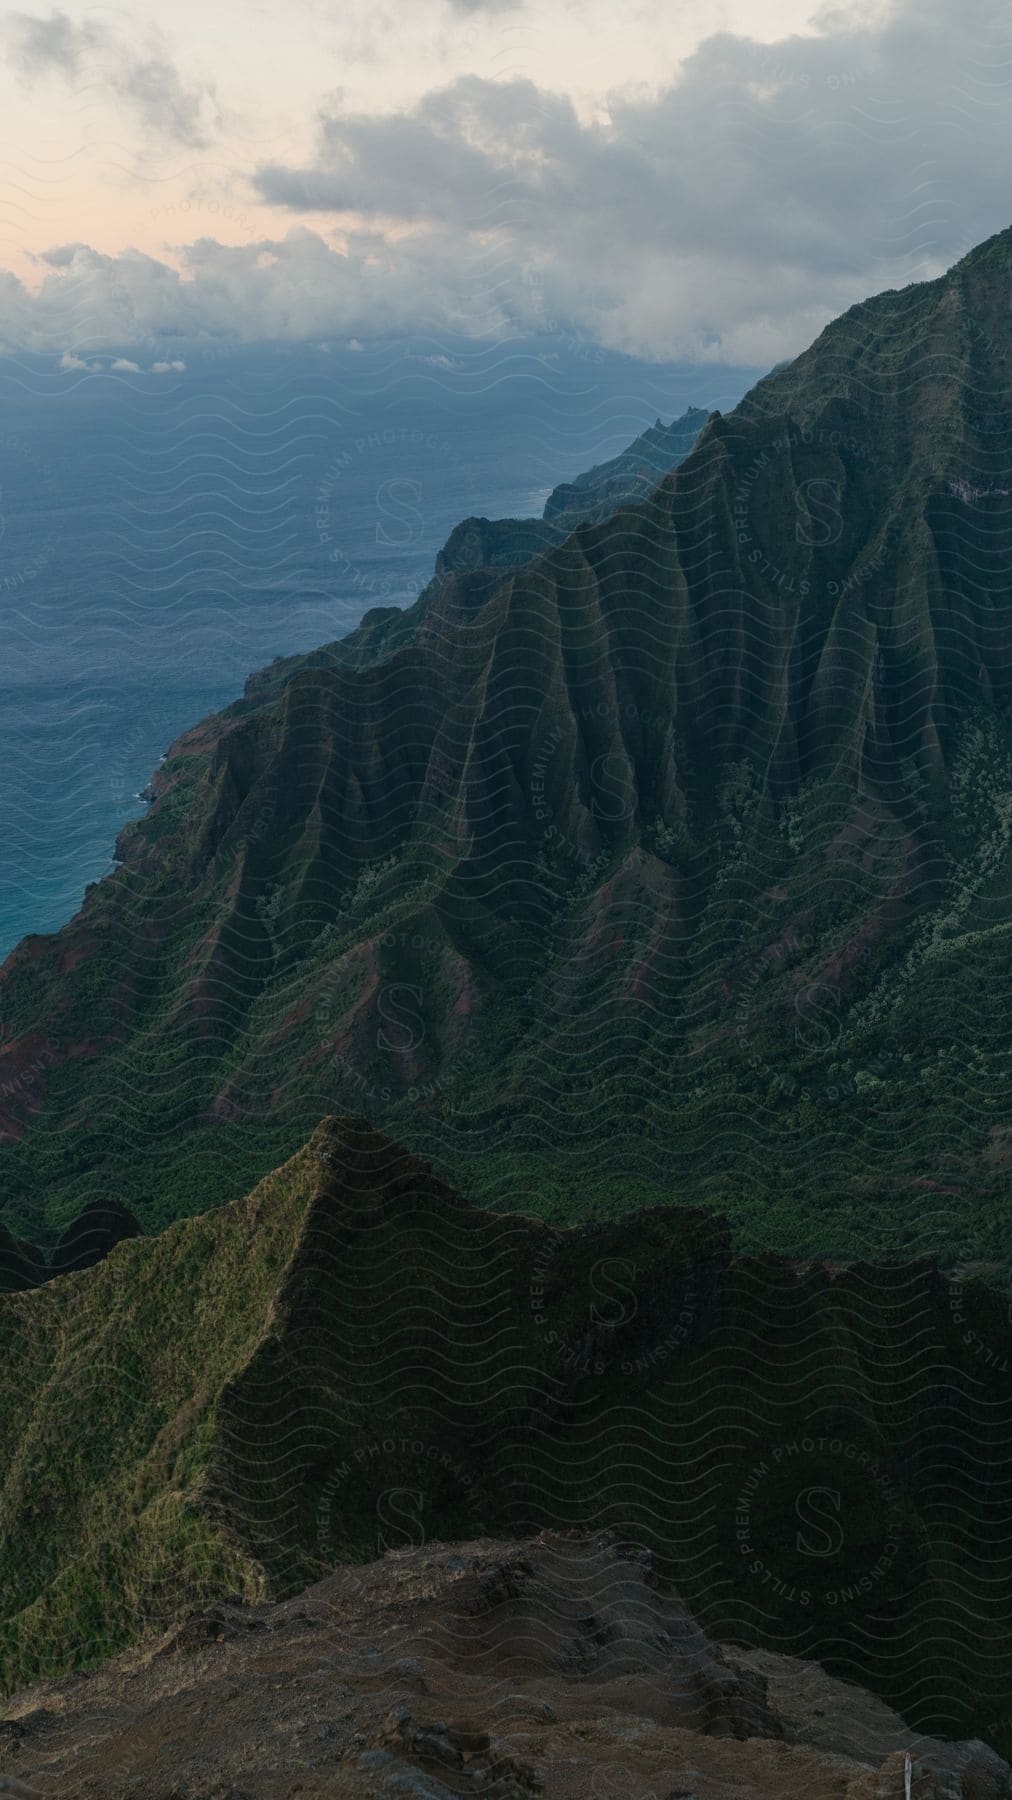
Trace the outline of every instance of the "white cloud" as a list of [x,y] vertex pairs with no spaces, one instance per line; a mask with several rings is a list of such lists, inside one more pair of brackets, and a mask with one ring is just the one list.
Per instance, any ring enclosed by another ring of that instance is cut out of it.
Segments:
[[[482,335],[542,330],[645,356],[767,365],[797,352],[831,317],[868,294],[940,272],[971,245],[1011,222],[1006,173],[1012,153],[1012,95],[999,51],[1005,26],[997,0],[970,0],[958,36],[943,0],[898,0],[884,21],[858,11],[825,13],[810,34],[765,44],[725,34],[709,38],[661,92],[616,95],[594,118],[580,116],[568,98],[525,81],[463,77],[397,115],[349,113],[333,100],[321,121],[317,151],[304,167],[267,162],[253,178],[262,199],[314,223],[238,246],[203,237],[179,251],[178,266],[132,250],[109,258],[80,243],[57,246],[42,259],[39,292],[0,274],[0,337],[7,344],[90,352],[144,345],[162,362],[192,341],[294,340],[361,343],[398,330]],[[22,55],[62,68],[83,50],[51,18],[47,36],[22,39]],[[319,223],[330,212],[334,235]]]
[[[997,0],[969,0],[957,35],[945,0],[902,0],[883,18],[856,11],[825,11],[816,33],[767,44],[725,34],[707,39],[660,93],[615,96],[598,117],[583,120],[568,98],[519,79],[497,83],[466,75],[407,112],[389,117],[333,111],[323,119],[316,159],[302,169],[269,163],[256,174],[261,197],[295,212],[328,210],[412,233],[420,263],[447,243],[472,280],[478,314],[492,295],[509,310],[525,316],[539,287],[541,314],[615,348],[653,355],[721,356],[731,361],[767,362],[796,351],[829,317],[868,293],[939,272],[972,244],[1010,223],[1006,172],[1012,151],[1012,95],[1001,52],[1006,22]],[[525,275],[533,292],[517,293]]]
[[[232,247],[206,237],[184,249],[181,269],[133,250],[111,258],[82,245],[60,246],[39,261],[46,272],[38,289],[30,293],[13,275],[0,273],[0,345],[61,352],[72,333],[78,358],[103,350],[128,353],[147,346],[160,362],[171,363],[188,343],[353,338],[361,346],[378,335],[414,329],[420,322],[435,331],[449,322],[462,333],[479,329],[472,281],[455,265],[451,239],[394,245],[373,232],[354,235],[346,250],[337,248],[301,225],[281,238]],[[501,307],[489,307],[484,323],[500,329],[506,317]]]
[[186,362],[177,358],[169,361],[163,360],[155,361],[151,366],[151,373],[162,374],[174,372],[184,372],[186,368]]
[[112,370],[122,372],[137,373],[141,372],[140,365],[126,358],[120,357],[114,360],[111,365]]
[[62,370],[70,371],[101,372],[103,365],[99,360],[84,360],[72,351],[65,351],[60,357],[59,366]]

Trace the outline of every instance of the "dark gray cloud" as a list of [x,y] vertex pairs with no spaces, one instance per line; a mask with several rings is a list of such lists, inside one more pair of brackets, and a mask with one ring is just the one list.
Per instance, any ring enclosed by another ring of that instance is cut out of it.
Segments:
[[523,80],[492,82],[465,76],[398,117],[333,114],[322,121],[317,156],[308,168],[265,165],[254,178],[261,196],[294,212],[330,210],[408,225],[454,242],[458,260],[494,262],[501,291],[535,274],[553,314],[617,347],[660,354],[724,353],[733,361],[761,361],[792,352],[837,310],[869,292],[936,272],[978,239],[1010,222],[1006,169],[1012,149],[1012,66],[1000,51],[1007,31],[997,0],[970,0],[955,34],[946,0],[906,1],[875,27],[854,14],[826,13],[820,34],[767,45],[724,34],[707,39],[669,87],[652,97],[616,97],[605,120],[582,121],[566,99]]
[[[1012,155],[1012,66],[1002,48],[1007,25],[997,0],[969,0],[955,34],[945,0],[899,0],[886,21],[875,27],[854,14],[824,16],[819,33],[765,45],[725,34],[708,39],[662,92],[615,96],[601,118],[581,118],[568,99],[525,80],[460,79],[396,116],[351,114],[332,101],[321,121],[315,155],[305,167],[265,164],[253,177],[260,197],[314,223],[281,239],[234,247],[206,238],[187,248],[182,273],[149,256],[100,257],[80,244],[50,253],[41,295],[34,299],[10,277],[0,283],[0,331],[6,341],[69,347],[58,335],[72,316],[88,321],[89,344],[171,343],[173,336],[358,338],[403,328],[481,334],[541,329],[652,357],[768,365],[803,348],[832,316],[869,294],[938,273],[973,244],[1012,222],[1007,173]],[[330,212],[342,234],[330,242],[319,221]],[[181,101],[175,130],[193,127]]]
[[205,145],[217,111],[211,84],[186,84],[155,33],[150,32],[143,50],[124,42],[108,26],[92,21],[79,25],[65,13],[56,9],[46,17],[20,13],[8,14],[2,28],[11,65],[30,83],[54,73],[75,84],[85,78],[92,85],[101,86],[132,109],[145,131],[169,142],[198,147]]

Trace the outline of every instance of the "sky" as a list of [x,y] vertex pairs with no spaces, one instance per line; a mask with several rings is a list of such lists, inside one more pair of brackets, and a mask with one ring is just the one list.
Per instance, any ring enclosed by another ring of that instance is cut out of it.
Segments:
[[627,0],[400,0],[290,0],[274,6],[180,0],[170,9],[131,5],[13,8],[0,18],[0,348],[52,352],[72,368],[98,351],[119,350],[124,368],[170,364],[192,343],[283,341],[356,342],[402,332],[481,339],[563,329],[591,343],[647,359],[766,366],[803,348],[834,315],[868,294],[936,275],[974,244],[1012,222],[1007,175],[1012,147],[1012,18],[999,0],[861,0],[842,9],[789,0]]

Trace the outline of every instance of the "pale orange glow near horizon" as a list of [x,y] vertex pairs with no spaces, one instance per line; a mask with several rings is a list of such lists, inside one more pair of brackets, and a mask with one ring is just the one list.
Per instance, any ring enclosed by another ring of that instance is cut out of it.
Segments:
[[[3,128],[0,134],[0,265],[34,287],[46,271],[37,259],[54,246],[81,242],[110,257],[130,248],[174,264],[173,248],[208,236],[230,246],[283,237],[295,224],[332,236],[337,221],[332,213],[296,213],[258,198],[250,178],[261,163],[298,164],[312,157],[320,109],[390,114],[467,72],[489,80],[525,79],[570,98],[582,117],[605,116],[610,93],[654,91],[677,76],[679,66],[706,37],[724,30],[770,42],[812,29],[810,0],[724,0],[716,7],[690,0],[677,11],[649,0],[618,9],[599,0],[578,7],[565,0],[484,13],[457,10],[440,0],[411,13],[355,1],[339,10],[304,0],[280,10],[220,5],[211,12],[182,0],[167,31],[149,5],[114,9],[68,5],[65,15],[74,31],[91,35],[74,72],[55,62],[29,71],[18,51],[17,20],[51,21],[51,7],[7,14],[0,31]],[[157,65],[164,57],[183,88],[200,97],[203,141],[186,143],[149,127],[130,90],[138,65],[147,64],[147,84],[158,84]]]

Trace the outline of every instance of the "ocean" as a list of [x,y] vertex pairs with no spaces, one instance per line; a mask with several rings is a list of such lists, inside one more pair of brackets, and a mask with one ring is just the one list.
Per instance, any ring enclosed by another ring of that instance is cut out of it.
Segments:
[[461,517],[536,515],[553,485],[616,453],[657,417],[676,417],[690,404],[729,410],[761,370],[643,364],[569,339],[480,344],[406,340],[375,345],[178,349],[156,373],[147,358],[95,356],[77,368],[43,357],[0,358],[0,958],[27,932],[53,932],[77,910],[86,884],[110,870],[118,830],[144,807],[139,797],[163,751],[180,731],[239,694],[247,674],[275,657],[343,636],[375,604],[409,604],[431,575],[434,555]]

